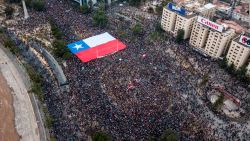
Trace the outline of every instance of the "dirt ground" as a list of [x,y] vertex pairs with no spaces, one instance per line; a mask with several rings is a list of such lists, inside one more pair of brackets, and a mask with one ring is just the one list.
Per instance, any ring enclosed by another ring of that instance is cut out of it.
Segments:
[[15,128],[14,114],[14,110],[12,105],[13,103],[12,97],[11,94],[11,90],[7,84],[6,85],[6,81],[0,71],[0,141],[19,141],[19,137]]

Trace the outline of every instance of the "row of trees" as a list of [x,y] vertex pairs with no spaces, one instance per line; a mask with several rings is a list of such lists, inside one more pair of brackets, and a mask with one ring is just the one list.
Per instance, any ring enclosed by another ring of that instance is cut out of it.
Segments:
[[99,28],[107,26],[108,22],[108,17],[106,15],[104,10],[102,9],[98,9],[100,10],[96,10],[93,15],[93,24],[96,26],[101,27]]
[[[32,9],[39,11],[43,11],[45,8],[45,1],[43,0],[25,0],[26,6],[30,8],[34,8]],[[8,3],[21,3],[22,0],[7,0]]]
[[[25,64],[25,67],[27,71],[32,83],[31,88],[31,90],[30,91],[34,93],[37,97],[41,103],[45,103],[45,99],[44,95],[42,91],[42,76],[39,74],[37,72],[31,65],[27,64]],[[51,128],[54,122],[54,120],[50,115],[46,106],[42,106],[42,110],[44,113],[45,127],[50,128]]]
[[8,5],[7,7],[6,5],[5,11],[4,11],[7,18],[10,19],[12,17],[15,10],[14,9],[12,6]]
[[236,76],[236,78],[242,82],[246,83],[250,83],[250,77],[248,76],[247,75],[247,71],[246,67],[248,66],[245,65],[243,66],[238,69],[237,70],[235,66],[232,62],[229,66],[228,63],[228,61],[226,57],[225,57],[220,61],[219,62],[220,67],[224,69],[230,74]]
[[[82,4],[84,5],[80,6],[80,12],[84,14],[93,12],[94,8],[93,10],[93,1],[91,0],[89,0],[87,4]],[[106,8],[105,0],[97,0],[98,3],[96,4],[98,7],[98,9],[105,10]]]
[[45,10],[45,1],[43,0],[25,0],[26,4],[28,8],[32,8],[37,11],[41,11]]
[[56,38],[53,42],[52,44],[53,46],[53,51],[54,55],[55,55],[60,58],[67,59],[70,57],[71,57],[71,53],[69,51],[69,49],[68,49],[64,40],[62,40],[63,36],[63,33],[62,32],[51,18],[50,22],[52,35]]
[[17,55],[18,55],[20,50],[14,43],[11,39],[11,38],[8,37],[3,35],[5,33],[1,33],[0,36],[2,36],[4,44],[4,47],[8,48],[11,52],[12,54]]
[[177,32],[176,41],[178,43],[182,42],[184,40],[184,36],[185,32],[183,29],[179,29]]

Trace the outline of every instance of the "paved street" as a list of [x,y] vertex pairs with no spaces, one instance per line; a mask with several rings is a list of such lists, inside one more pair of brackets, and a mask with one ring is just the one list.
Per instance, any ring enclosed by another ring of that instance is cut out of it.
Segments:
[[18,133],[21,137],[21,141],[39,141],[40,136],[38,131],[38,127],[36,121],[35,115],[32,106],[29,96],[29,95],[25,86],[22,78],[19,73],[17,69],[11,60],[5,53],[2,49],[3,47],[1,44],[0,49],[0,67],[1,71],[7,82],[13,92],[13,102],[15,114],[15,125]]

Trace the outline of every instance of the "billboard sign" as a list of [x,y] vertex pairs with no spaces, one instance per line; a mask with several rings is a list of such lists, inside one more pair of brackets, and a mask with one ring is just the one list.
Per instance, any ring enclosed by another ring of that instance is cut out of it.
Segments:
[[239,42],[249,47],[250,47],[250,38],[246,36],[242,35],[241,36]]
[[179,14],[184,16],[186,14],[186,10],[183,8],[175,6],[173,3],[168,3],[167,8],[171,10],[171,11],[175,11],[175,12],[179,13]]
[[217,31],[222,32],[223,30],[223,25],[220,25],[207,19],[200,16],[199,15],[197,21],[202,24],[207,26]]

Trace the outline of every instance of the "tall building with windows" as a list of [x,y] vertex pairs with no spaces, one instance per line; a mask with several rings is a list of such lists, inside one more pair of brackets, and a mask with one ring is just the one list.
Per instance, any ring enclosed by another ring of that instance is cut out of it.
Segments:
[[[161,22],[162,28],[166,31],[174,34],[176,37],[179,29],[183,29],[184,31],[184,39],[186,39],[193,35],[191,35],[191,33],[195,20],[196,22],[197,16],[198,14],[207,17],[212,17],[214,14],[216,10],[216,6],[210,3],[203,5],[200,3],[196,1],[192,1],[182,3],[178,6],[176,6],[171,3],[170,3],[165,7],[163,9],[162,19]],[[197,28],[199,28],[199,26],[201,25],[197,24]],[[203,36],[199,34],[198,36]],[[199,33],[203,34],[200,32],[199,32]],[[204,39],[201,40],[204,41]],[[200,43],[203,44],[205,43]]]
[[195,47],[199,49],[204,50],[205,48],[206,43],[209,33],[209,28],[205,26],[198,22],[195,22],[193,26],[193,27],[190,38],[189,44],[193,47]]
[[163,10],[162,16],[161,25],[164,30],[168,32],[174,32],[176,19],[177,15],[175,12],[170,10],[166,7],[164,7]]
[[231,29],[229,29],[222,32],[219,32],[214,30],[210,30],[206,45],[204,51],[209,55],[215,58],[221,57],[224,53],[225,54],[228,48],[229,44],[234,36],[235,36],[235,30]]
[[195,18],[197,15],[196,13],[190,12],[181,7],[178,7],[174,5],[171,3],[170,3],[165,7],[164,6],[163,11],[161,23],[163,30],[167,31],[168,32],[172,33],[176,36],[179,29],[183,29],[184,31],[184,39],[186,39],[190,37],[191,32],[193,24],[194,20],[195,22]]
[[228,49],[230,43],[233,38],[236,35],[235,30],[240,31],[238,27],[231,27],[227,24],[220,22],[221,23],[214,22],[208,19],[200,16],[198,16],[197,20],[194,24],[191,35],[189,43],[191,46],[199,49],[212,57],[216,58],[220,57],[224,54],[225,54]]
[[174,32],[174,36],[178,36],[177,35],[179,29],[183,29],[184,31],[184,39],[186,39],[190,37],[193,25],[194,22],[196,18],[196,14],[192,13],[188,14],[190,15],[181,16],[183,15],[177,15],[175,26],[174,30],[173,34]]
[[233,40],[231,44],[228,52],[226,57],[228,61],[229,66],[230,64],[234,64],[236,68],[237,69],[238,69],[243,66],[246,65],[248,65],[248,70],[249,72],[250,70],[250,64],[249,66],[248,63],[249,63],[250,55],[250,46],[246,46],[248,45],[242,43],[241,40],[241,36],[236,37],[234,40]]
[[200,15],[204,17],[211,18],[214,16],[216,9],[216,5],[214,5],[210,3],[207,4],[202,7],[196,9],[198,10],[196,10]]

